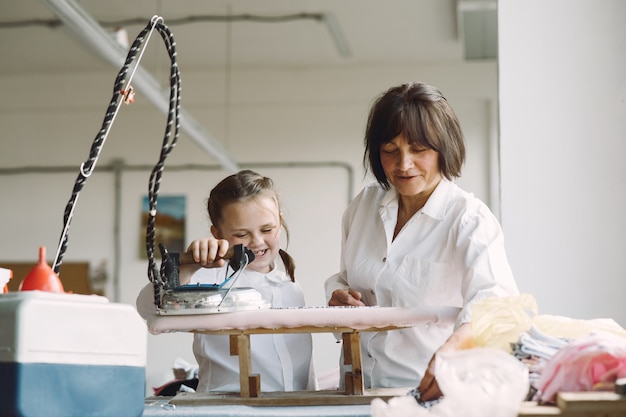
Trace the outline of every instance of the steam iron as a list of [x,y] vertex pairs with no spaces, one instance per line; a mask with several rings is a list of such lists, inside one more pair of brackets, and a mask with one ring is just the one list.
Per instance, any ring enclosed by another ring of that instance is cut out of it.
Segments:
[[248,264],[254,260],[254,252],[240,244],[230,248],[224,258],[229,260],[227,271],[232,271],[223,282],[216,284],[191,284],[181,285],[179,279],[179,269],[181,264],[190,264],[195,262],[189,253],[170,253],[163,244],[159,244],[162,261],[160,271],[162,287],[160,304],[157,309],[159,315],[186,315],[223,313],[268,308],[272,305],[264,300],[258,291],[249,287],[235,287],[236,280]]

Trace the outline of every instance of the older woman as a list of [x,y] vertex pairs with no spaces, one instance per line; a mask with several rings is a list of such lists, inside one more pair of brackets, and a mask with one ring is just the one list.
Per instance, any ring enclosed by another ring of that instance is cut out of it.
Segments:
[[364,163],[378,181],[364,188],[351,203],[344,214],[342,232],[342,252],[340,272],[326,280],[326,293],[329,306],[400,306],[457,307],[461,310],[454,325],[427,325],[401,330],[363,334],[361,340],[363,355],[363,374],[366,388],[417,386],[423,401],[439,398],[441,393],[434,377],[434,354],[439,351],[458,349],[470,339],[469,324],[472,305],[482,298],[517,294],[518,290],[505,253],[502,230],[497,220],[485,204],[456,185],[452,179],[460,176],[465,154],[463,136],[457,117],[447,101],[436,87],[419,83],[409,83],[389,89],[376,100],[371,109],[366,128]]

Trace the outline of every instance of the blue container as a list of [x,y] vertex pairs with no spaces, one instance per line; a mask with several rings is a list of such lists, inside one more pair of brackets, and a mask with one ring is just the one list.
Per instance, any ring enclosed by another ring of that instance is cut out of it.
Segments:
[[145,393],[145,371],[147,340],[146,325],[131,305],[111,303],[104,297],[29,291],[0,295],[0,417],[139,417],[143,414]]

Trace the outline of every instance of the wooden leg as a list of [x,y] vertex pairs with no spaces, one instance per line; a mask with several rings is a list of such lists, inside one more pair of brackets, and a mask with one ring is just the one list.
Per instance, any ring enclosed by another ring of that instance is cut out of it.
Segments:
[[351,348],[350,337],[351,333],[342,333],[342,344],[343,352],[344,356],[343,357],[344,365],[351,365],[352,363],[352,357]]
[[261,389],[260,388],[260,375],[258,374],[253,374],[249,376],[249,387],[250,397],[258,397],[260,394]]
[[360,341],[360,332],[354,332],[350,334],[351,353],[352,359],[352,377],[353,383],[354,395],[364,395],[364,383],[362,373],[362,355]]
[[344,377],[345,394],[348,395],[354,395],[354,390],[353,383],[352,372],[345,372]]
[[360,333],[355,331],[354,332],[342,334],[344,359],[344,364],[352,367],[351,372],[347,372],[344,376],[344,381],[347,395],[364,395],[364,383],[362,375],[362,359],[360,343]]
[[240,397],[257,397],[260,392],[260,375],[257,374],[253,375],[250,374],[252,366],[251,362],[250,341],[250,335],[246,334],[230,335],[230,351],[231,355],[239,355],[240,389]]

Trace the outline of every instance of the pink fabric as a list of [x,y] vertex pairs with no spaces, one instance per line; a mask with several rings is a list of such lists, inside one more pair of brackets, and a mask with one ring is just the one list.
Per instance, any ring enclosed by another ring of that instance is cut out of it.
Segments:
[[547,362],[537,383],[537,387],[539,391],[539,401],[547,403],[555,402],[557,392],[568,392],[591,391],[596,383],[613,382],[618,378],[626,377],[626,338],[607,333],[597,333],[576,340],[561,349]]
[[453,307],[441,309],[388,307],[305,307],[301,308],[264,309],[217,314],[166,316],[161,316],[157,314],[142,314],[147,320],[149,331],[154,334],[170,332],[209,331],[222,330],[276,329],[283,328],[294,329],[300,327],[335,328],[348,328],[356,330],[362,330],[372,328],[383,328],[388,326],[409,327],[420,324],[450,324],[454,322],[460,310]]

